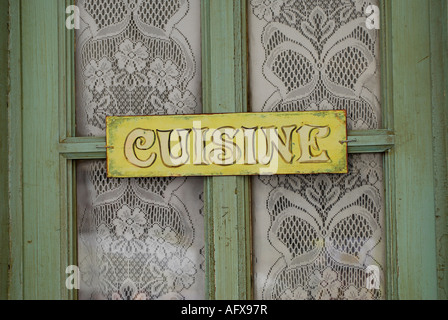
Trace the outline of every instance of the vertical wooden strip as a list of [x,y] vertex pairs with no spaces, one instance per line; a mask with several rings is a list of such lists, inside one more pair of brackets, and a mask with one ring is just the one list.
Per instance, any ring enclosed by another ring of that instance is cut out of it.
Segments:
[[[399,298],[398,287],[398,272],[397,249],[397,227],[395,207],[395,166],[394,149],[386,152],[384,158],[385,213],[386,235],[386,296],[388,300],[395,300]],[[393,74],[392,69],[393,63],[392,40],[392,24],[393,26],[391,7],[392,0],[381,1],[381,64],[382,94],[383,127],[393,131],[394,127],[393,108]]]
[[[248,239],[249,223],[248,216],[250,212],[249,193],[249,177],[217,177],[206,179],[205,200],[206,225],[208,237],[207,267],[208,293],[210,299],[246,299],[250,297],[250,267],[248,263],[250,255],[250,239]],[[203,2],[203,40],[202,44],[203,48],[204,88],[203,92],[205,113],[222,113],[247,112],[246,89],[246,70],[245,37],[243,33],[245,21],[245,1],[221,0],[208,0]]]
[[[59,48],[60,52],[59,59],[59,69],[62,71],[59,73],[60,83],[60,100],[59,102],[60,132],[59,136],[61,141],[75,136],[75,31],[62,27],[58,28],[59,34]],[[74,0],[66,0],[58,2],[58,12],[59,26],[64,26],[66,17],[66,8],[74,3]]]
[[[63,224],[65,231],[62,237],[66,239],[61,243],[67,243],[67,247],[62,247],[61,258],[61,263],[67,265],[75,265],[79,266],[78,255],[77,209],[76,205],[77,201],[76,189],[76,162],[61,156],[61,185],[64,186],[64,191],[61,195],[61,210],[64,214]],[[65,133],[67,137],[74,137],[76,134],[76,124],[75,120],[76,116],[76,65],[75,29],[70,31],[62,27],[60,44],[62,44],[61,52],[65,53],[60,55],[65,58],[60,65],[60,69],[65,71],[64,77],[66,80],[62,93],[65,98],[60,106],[65,116],[60,121],[61,128],[65,124]],[[58,9],[62,21],[60,23],[66,19],[66,12],[65,7],[76,3],[76,0],[66,0],[63,8]],[[68,291],[63,289],[63,294],[69,299],[78,300],[78,290],[74,290]],[[65,137],[61,135],[61,140]]]
[[8,192],[8,103],[8,42],[9,30],[8,26],[9,14],[9,0],[0,0],[0,70],[3,70],[0,74],[0,300],[7,300],[8,292],[9,248],[9,215]]
[[[69,277],[65,274],[66,266],[79,265],[77,259],[77,231],[76,208],[76,175],[74,161],[68,160],[62,155],[60,157],[60,191],[61,235],[61,248],[60,253],[61,271],[61,283],[65,284],[63,277]],[[63,286],[61,288],[61,299],[77,300],[77,290],[69,290]],[[58,286],[57,281],[54,285]]]
[[57,0],[22,1],[23,106],[23,148],[24,152],[23,167],[24,229],[24,299],[61,299],[61,287],[65,286],[63,273],[66,266],[61,266],[61,245],[66,247],[66,243],[61,243],[61,226],[59,172],[59,155],[58,151],[59,135],[59,118],[58,114],[59,96],[59,38],[58,29],[64,27],[59,25]]
[[[239,204],[241,205],[243,214],[239,214],[239,236],[238,234],[240,259],[241,260],[239,272],[242,283],[240,283],[240,291],[239,298],[252,300],[254,296],[253,289],[252,246],[251,194],[251,177],[238,177]],[[249,63],[248,58],[248,23],[247,0],[235,1],[234,8],[234,15],[236,22],[234,28],[234,34],[236,47],[235,72],[235,83],[236,101],[237,105],[236,112],[249,112],[249,85],[248,78],[249,72],[248,67]]]
[[[66,7],[73,4],[74,0],[58,1],[57,17],[58,19],[58,29],[59,37],[58,41],[59,53],[59,75],[60,82],[58,90],[59,96],[59,140],[63,141],[75,135],[75,57],[74,30],[65,29]],[[75,179],[76,175],[74,161],[68,159],[62,155],[59,157],[60,179],[60,209],[61,221],[60,225],[62,246],[60,251],[61,275],[68,276],[64,274],[66,267],[72,265],[78,265],[77,260],[77,241],[76,200],[76,190]],[[76,290],[69,290],[62,286],[61,289],[61,298],[66,299],[76,299],[77,295]],[[61,282],[64,282],[62,277]]]
[[22,41],[21,36],[21,1],[10,1],[10,35],[9,48],[10,52],[9,63],[10,87],[8,116],[9,124],[9,131],[8,140],[11,147],[9,151],[9,185],[10,237],[11,241],[10,251],[9,298],[16,300],[23,299],[24,295],[24,268],[23,253],[24,249],[23,232],[23,177],[22,173],[23,163],[22,149],[23,151],[22,130],[22,50],[21,45]]
[[398,282],[400,299],[436,299],[437,292],[434,194],[432,140],[431,79],[429,13],[430,2],[423,0],[392,0],[391,5],[392,34],[393,42],[393,89],[396,147],[394,151],[395,165],[395,206],[397,225]]
[[430,15],[431,28],[430,32],[431,38],[431,59],[432,81],[433,135],[434,139],[433,147],[434,161],[434,183],[435,189],[437,257],[438,298],[444,300],[448,299],[448,272],[447,268],[448,250],[448,216],[447,157],[448,127],[447,116],[448,100],[447,96],[448,88],[447,76],[448,59],[447,8],[448,6],[446,0],[430,0],[430,6],[431,10]]
[[[209,214],[213,200],[212,178],[204,178],[204,211],[205,243],[206,277],[205,281],[206,285],[206,298],[213,300],[215,299],[216,286],[215,285],[215,269],[214,246],[214,234],[213,215]],[[210,52],[211,48],[210,37],[210,0],[201,1],[201,30],[202,72],[202,98],[203,112],[208,113],[212,113],[211,102],[211,59]]]

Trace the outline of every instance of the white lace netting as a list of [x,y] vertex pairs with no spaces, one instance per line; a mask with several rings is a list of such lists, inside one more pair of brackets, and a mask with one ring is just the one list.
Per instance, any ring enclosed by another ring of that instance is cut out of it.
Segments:
[[[349,175],[285,176],[261,177],[253,179],[253,195],[255,295],[258,299],[384,299],[384,283],[382,274],[385,260],[384,236],[383,176],[381,155],[356,155],[349,158]],[[381,128],[381,121],[378,30],[367,30],[365,9],[369,4],[378,5],[378,0],[270,0],[248,0],[250,8],[249,20],[251,99],[252,111],[268,111],[347,110],[349,129],[363,130]],[[372,265],[380,268],[380,290],[367,289],[367,268]]]
[[[355,299],[384,298],[383,290],[366,291],[366,266],[377,265],[382,269],[384,264],[383,231],[384,219],[381,155],[360,155],[350,157],[350,175],[293,176],[265,177],[254,179],[254,213],[255,277],[256,297],[268,299]],[[106,179],[104,162],[79,162],[78,169],[79,256],[82,275],[81,299],[166,299],[201,298],[204,294],[204,276],[202,200],[202,184],[200,179]],[[78,2],[82,13],[82,29],[77,32],[77,133],[81,136],[104,135],[104,120],[107,115],[134,115],[200,112],[200,33],[198,29],[199,1],[87,0]],[[273,111],[347,109],[349,118],[349,127],[353,129],[372,129],[381,127],[381,114],[379,98],[378,33],[365,28],[364,6],[378,1],[349,0],[283,1],[249,0],[252,12],[250,16],[251,90],[253,111]]]
[[[202,201],[203,184],[200,178],[178,179],[167,178],[153,179],[107,179],[105,163],[101,161],[84,161],[78,163],[78,250],[82,282],[79,294],[80,299],[204,299],[204,243]],[[105,116],[122,115],[184,114],[201,112],[200,25],[200,0],[109,0],[105,1],[89,0],[78,0],[77,4],[81,11],[81,29],[76,32],[77,104],[76,118],[78,136],[105,136]]]

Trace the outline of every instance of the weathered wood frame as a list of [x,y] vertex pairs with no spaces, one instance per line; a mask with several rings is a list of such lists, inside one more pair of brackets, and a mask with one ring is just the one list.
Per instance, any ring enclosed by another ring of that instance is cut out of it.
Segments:
[[[73,34],[64,28],[66,0],[10,1],[10,94],[8,114],[9,170],[8,180],[11,248],[10,252],[9,297],[13,299],[74,299],[76,295],[65,288],[65,267],[76,263],[76,196],[74,162],[80,159],[105,159],[105,138],[74,138],[74,59]],[[382,4],[382,49],[384,130],[350,132],[350,152],[385,153],[385,180],[387,216],[387,295],[390,299],[419,299],[446,298],[446,238],[447,230],[446,181],[440,180],[446,173],[446,113],[447,65],[446,61],[447,9],[443,0],[384,0]],[[210,299],[252,299],[251,261],[250,180],[245,177],[206,178],[205,187],[207,262],[207,294]],[[203,49],[203,103],[207,112],[244,112],[248,110],[247,88],[246,1],[220,0],[202,0]]]
[[0,72],[0,254],[0,299],[4,299],[7,297],[9,265],[9,215],[8,192],[8,151],[9,150],[8,139],[8,72],[5,71],[8,70],[8,39],[9,35],[7,31],[9,19],[8,0],[0,0],[0,70],[3,72]]

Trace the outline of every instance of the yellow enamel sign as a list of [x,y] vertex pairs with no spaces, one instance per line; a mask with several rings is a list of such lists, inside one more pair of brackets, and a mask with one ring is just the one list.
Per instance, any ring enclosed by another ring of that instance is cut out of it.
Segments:
[[200,115],[125,117],[107,117],[107,141],[108,147],[107,156],[108,176],[116,178],[137,177],[217,176],[243,175],[307,174],[328,173],[347,173],[347,131],[345,111],[324,111],[316,112],[256,113]]

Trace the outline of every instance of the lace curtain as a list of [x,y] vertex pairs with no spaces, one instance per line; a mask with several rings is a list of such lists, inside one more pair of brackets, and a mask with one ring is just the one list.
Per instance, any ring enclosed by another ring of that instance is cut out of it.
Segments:
[[[369,154],[349,156],[349,175],[282,176],[258,177],[253,180],[254,257],[255,293],[257,299],[384,299],[383,273],[385,264],[382,155]],[[379,0],[248,0],[249,16],[251,111],[270,111],[347,110],[349,130],[381,129],[379,46],[379,31],[367,29],[365,9],[368,5],[378,5]]]
[[[81,277],[80,299],[146,300],[151,299],[204,299],[204,231],[202,206],[203,180],[197,178],[181,179],[107,179],[104,161],[80,161],[78,165],[78,249]],[[77,109],[76,116],[78,136],[105,136],[105,117],[111,115],[189,114],[201,112],[200,0],[77,0],[81,13],[81,29],[76,32]]]
[[[253,178],[254,257],[255,291],[258,299],[384,299],[384,211],[381,155],[357,155],[349,157],[349,175],[283,176]],[[107,179],[104,161],[80,161],[78,167],[78,247],[82,281],[80,299],[204,299],[204,245],[201,179]],[[77,99],[77,135],[82,136],[104,136],[105,116],[112,115],[178,114],[201,112],[200,81],[200,0],[78,0],[82,21],[76,37]],[[252,111],[274,111],[347,109],[350,129],[375,129],[381,127],[378,31],[366,29],[365,7],[370,4],[378,5],[378,0],[249,0],[251,99]],[[379,267],[381,281],[379,289],[368,289],[368,271],[371,266]]]

